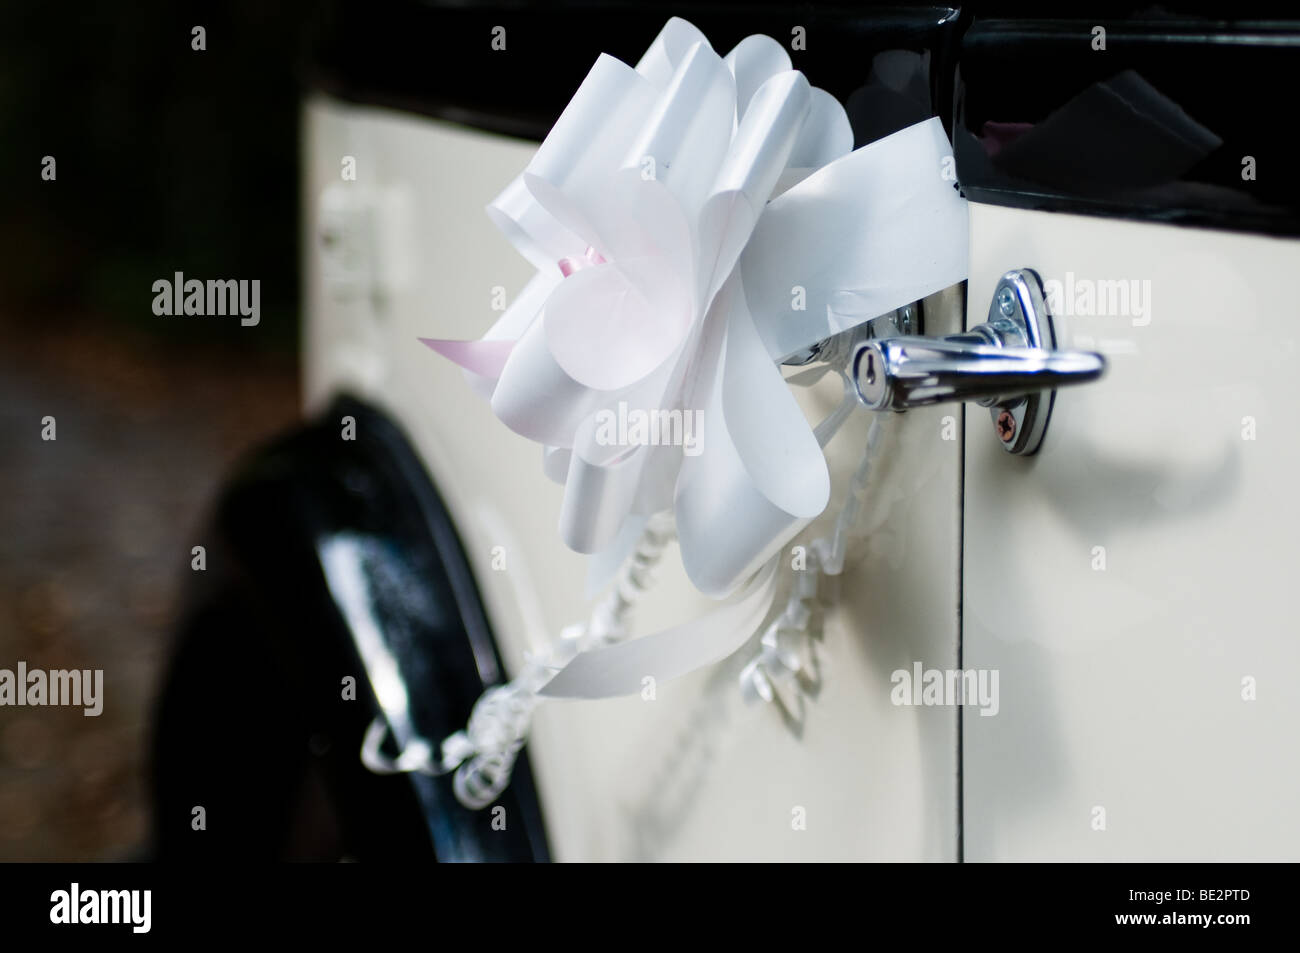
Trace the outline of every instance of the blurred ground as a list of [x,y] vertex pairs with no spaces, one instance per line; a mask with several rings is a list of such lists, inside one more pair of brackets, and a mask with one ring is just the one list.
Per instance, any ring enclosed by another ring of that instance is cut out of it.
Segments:
[[[109,859],[133,855],[145,838],[147,724],[181,587],[190,574],[190,551],[219,481],[240,453],[294,420],[297,405],[298,275],[298,122],[302,65],[319,5],[309,0],[122,4],[93,0],[73,5],[0,2],[0,382],[0,668],[104,669],[105,708],[100,717],[85,717],[81,709],[0,707],[0,860]],[[179,271],[193,278],[260,280],[260,324],[246,329],[233,319],[154,316],[152,284]],[[56,417],[57,441],[41,441],[41,417]],[[198,25],[207,33],[202,50],[193,41]]]
[[[0,860],[119,859],[142,847],[147,828],[146,765],[148,723],[192,546],[220,480],[243,451],[291,424],[297,416],[298,388],[294,355],[245,347],[236,321],[226,342],[178,340],[88,317],[43,317],[20,322],[12,314],[0,323],[0,667],[14,669],[20,659],[34,669],[104,669],[104,713],[86,718],[81,708],[0,708]],[[41,440],[41,417],[56,417],[57,440]]]

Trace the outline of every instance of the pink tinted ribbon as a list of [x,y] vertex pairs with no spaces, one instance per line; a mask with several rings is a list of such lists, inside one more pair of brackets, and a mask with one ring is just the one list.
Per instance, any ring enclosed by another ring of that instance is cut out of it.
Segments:
[[567,257],[559,260],[558,264],[561,272],[567,278],[577,271],[590,266],[605,263],[606,259],[592,246],[588,246],[582,256],[576,257]]

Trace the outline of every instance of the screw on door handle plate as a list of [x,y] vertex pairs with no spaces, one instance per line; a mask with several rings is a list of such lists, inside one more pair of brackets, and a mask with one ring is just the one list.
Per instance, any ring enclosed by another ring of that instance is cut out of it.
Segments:
[[1094,381],[1103,375],[1107,365],[1102,355],[1084,351],[1055,349],[1055,335],[1038,274],[1028,269],[1005,273],[995,290],[986,322],[965,333],[941,337],[899,336],[870,339],[857,344],[850,367],[859,399],[871,410],[901,410],[944,402],[973,401],[989,408],[998,442],[1010,453],[1033,454],[1041,445],[1058,388]]

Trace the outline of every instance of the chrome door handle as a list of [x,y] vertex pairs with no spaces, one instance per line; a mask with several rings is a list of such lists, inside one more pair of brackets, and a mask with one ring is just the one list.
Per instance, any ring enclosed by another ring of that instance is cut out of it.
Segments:
[[990,405],[1038,391],[1092,381],[1101,376],[1105,365],[1100,355],[1081,351],[1048,352],[1029,348],[1005,348],[959,335],[946,338],[888,338],[864,343],[855,355],[854,380],[862,403],[871,410],[899,410],[952,401],[972,401]]
[[874,338],[861,342],[855,348],[849,368],[860,401],[870,409],[899,411],[943,402],[972,401],[990,408],[999,441],[1008,452],[1030,455],[1040,447],[1057,389],[1096,380],[1104,374],[1107,361],[1098,353],[1075,350],[1055,350],[1055,336],[1038,275],[1029,269],[1004,274],[995,291],[987,321],[966,333],[939,337],[905,336]]

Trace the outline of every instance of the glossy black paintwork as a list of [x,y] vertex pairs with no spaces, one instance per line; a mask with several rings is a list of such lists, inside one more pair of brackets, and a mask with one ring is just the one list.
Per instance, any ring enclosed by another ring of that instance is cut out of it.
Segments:
[[[1139,15],[1069,19],[975,18],[963,36],[956,74],[954,146],[964,193],[975,202],[1295,235],[1300,233],[1300,187],[1293,173],[1297,91],[1300,87],[1300,19],[1288,23],[1213,19],[1151,10]],[[1105,30],[1105,50],[1093,48],[1098,26]]]
[[[463,726],[484,685],[501,680],[501,668],[474,581],[451,519],[417,457],[402,433],[382,414],[353,400],[341,399],[313,423],[251,457],[225,489],[210,525],[198,537],[206,547],[207,570],[195,573],[157,714],[154,745],[155,853],[161,859],[290,859],[545,860],[548,854],[527,758],[520,758],[511,786],[496,803],[506,809],[504,831],[493,827],[492,811],[466,811],[452,796],[449,779],[419,775],[375,775],[361,765],[361,739],[377,708],[350,629],[323,575],[320,548],[331,540],[345,540],[362,554],[369,612],[399,664],[417,729],[434,743]],[[206,831],[192,830],[192,810],[197,804],[206,810]],[[342,679],[356,678],[357,701],[343,699]],[[342,440],[342,417],[354,417],[356,440]]]
[[[414,2],[329,3],[314,44],[310,80],[312,87],[349,100],[392,106],[480,128],[538,140],[545,136],[599,55],[606,53],[634,65],[670,15],[684,16],[702,30],[716,50],[725,52],[748,35],[761,32],[790,43],[795,26],[803,28],[807,49],[790,51],[793,65],[848,106],[858,146],[931,115],[949,116],[951,85],[934,82],[936,76],[951,75],[949,59],[956,34],[956,11],[944,4],[767,4],[739,3],[663,4],[618,2],[484,3],[470,5]],[[875,56],[886,51],[913,53],[916,62],[898,61],[890,66],[888,83],[872,73]],[[506,50],[491,49],[492,29],[505,27]],[[919,85],[910,81],[913,71],[920,75]]]
[[[954,141],[961,187],[976,202],[1300,235],[1300,186],[1289,168],[1300,66],[1300,13],[1269,3],[1240,0],[1229,7],[1209,2],[976,2],[950,6],[922,3],[727,3],[655,5],[627,0],[546,3],[334,2],[326,7],[311,59],[310,85],[343,98],[398,107],[476,127],[533,139],[542,139],[600,52],[634,63],[669,14],[689,17],[721,51],[753,32],[787,40],[794,25],[806,28],[807,49],[792,51],[793,64],[846,105],[859,146],[933,114],[941,118]],[[492,27],[506,27],[506,50],[491,49]],[[1107,29],[1105,52],[1091,48],[1096,25]],[[1255,159],[1255,179],[1242,178],[1244,157]]]

